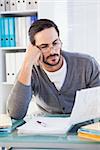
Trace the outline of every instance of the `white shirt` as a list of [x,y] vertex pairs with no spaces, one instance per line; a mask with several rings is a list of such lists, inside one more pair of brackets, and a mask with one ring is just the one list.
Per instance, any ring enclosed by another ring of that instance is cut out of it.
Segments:
[[46,70],[43,68],[45,72],[51,81],[52,82],[54,83],[58,91],[59,90],[60,90],[64,82],[66,76],[67,70],[67,64],[64,58],[64,62],[62,67],[58,70],[54,72],[50,72]]

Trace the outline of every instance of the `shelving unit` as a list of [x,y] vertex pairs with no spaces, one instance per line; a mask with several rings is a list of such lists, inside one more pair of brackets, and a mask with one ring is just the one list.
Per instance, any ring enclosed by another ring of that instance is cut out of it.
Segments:
[[28,16],[38,14],[38,10],[36,9],[32,10],[28,10],[16,11],[8,11],[0,12],[1,16],[7,17],[10,16],[20,17],[21,15],[21,17],[24,16]]
[[[11,90],[11,89],[13,86],[14,80],[13,82],[7,81],[7,53],[8,55],[10,54],[14,56],[14,57],[13,60],[14,61],[14,58],[16,58],[17,62],[16,63],[21,61],[22,58],[21,57],[20,60],[17,60],[17,57],[19,58],[18,56],[23,57],[19,55],[22,54],[26,51],[26,48],[27,42],[26,45],[20,45],[22,44],[18,45],[17,44],[14,46],[6,46],[0,47],[0,67],[1,65],[0,70],[0,101],[1,105],[0,109],[0,113],[5,112],[5,107],[7,98]],[[18,29],[17,29],[18,27],[17,26],[19,22],[16,20],[20,19],[18,20],[24,19],[22,20],[26,19],[25,22],[26,23],[29,25],[28,22],[30,17],[31,18],[33,16],[38,17],[38,9],[34,9],[32,10],[24,10],[4,11],[0,12],[0,18],[15,18],[15,29],[16,27],[15,32],[16,35]],[[29,27],[26,26],[26,24],[25,24],[26,30],[27,32]],[[12,61],[10,68],[14,65],[14,62],[13,63]],[[16,43],[18,42],[17,39],[18,40],[16,37]],[[11,57],[10,55],[9,59],[9,61]],[[26,34],[24,37],[26,38]],[[19,30],[21,30],[20,28]],[[19,35],[21,36],[21,34]],[[21,39],[21,37],[19,38]],[[15,55],[17,56],[15,56],[14,55]]]
[[[47,18],[53,20],[58,26],[61,32],[61,38],[63,42],[64,47],[66,47],[67,35],[66,26],[67,28],[67,18],[65,17],[67,14],[67,1],[59,0],[36,0],[38,1],[37,5],[38,5],[37,9],[30,10],[16,11],[12,11],[0,12],[0,16],[5,18],[6,17],[17,17],[15,18],[22,17],[26,17],[30,16],[37,15],[39,19],[42,18]],[[1,89],[0,90],[0,101],[2,109],[1,107],[0,109],[0,113],[3,112],[5,112],[5,106],[7,98],[11,89],[13,85],[14,84],[6,82],[6,78],[5,76],[6,72],[5,63],[5,54],[8,53],[19,52],[24,52],[26,50],[26,46],[19,45],[21,46],[13,47],[0,47],[0,80],[0,88],[3,88]],[[60,19],[61,17],[63,20],[62,22]]]

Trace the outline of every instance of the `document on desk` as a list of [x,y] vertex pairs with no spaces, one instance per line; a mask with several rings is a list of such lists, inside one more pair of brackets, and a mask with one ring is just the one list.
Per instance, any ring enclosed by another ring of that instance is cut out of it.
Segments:
[[51,135],[55,134],[53,135],[58,134],[56,135],[61,134],[65,134],[67,129],[68,127],[69,129],[69,126],[68,121],[69,123],[69,118],[65,118],[64,116],[64,118],[54,117],[33,117],[32,119],[25,124],[20,127],[18,127],[18,133],[25,134],[53,134]]
[[99,118],[100,120],[100,87],[94,87],[96,88],[91,88],[82,90],[77,92],[75,103],[70,117],[69,118],[65,117],[35,117],[35,116],[30,120],[26,123],[20,127],[18,127],[18,133],[25,134],[25,133],[28,134],[64,134],[68,132],[71,128],[80,123],[82,123],[91,120]]
[[70,122],[71,124],[75,124],[86,121],[87,120],[98,118],[100,118],[100,86],[99,86],[97,87],[96,87],[85,89],[82,90],[77,92],[75,103],[71,114]]

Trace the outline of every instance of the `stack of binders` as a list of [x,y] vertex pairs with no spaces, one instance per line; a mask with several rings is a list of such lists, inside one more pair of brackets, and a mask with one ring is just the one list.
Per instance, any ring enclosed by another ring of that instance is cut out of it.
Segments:
[[93,141],[97,141],[100,142],[100,122],[96,122],[96,123],[91,124],[81,127],[78,131],[78,137],[91,140]]
[[37,9],[38,5],[38,4],[37,0],[16,0],[18,1],[14,0],[0,0],[0,12],[7,11],[17,11],[32,10]]
[[0,114],[0,135],[10,133],[14,130],[19,126],[25,123],[25,121],[23,120],[17,120],[11,119],[11,117],[7,114]]
[[36,19],[37,21],[37,17],[35,14],[34,16],[22,17],[1,17],[0,20],[0,47],[14,47],[19,46],[26,47],[26,45],[27,45],[29,41],[28,32],[30,26]]
[[0,31],[1,29],[0,35],[0,39],[1,47],[11,47],[16,46],[15,37],[15,18],[13,17],[3,17],[5,18],[1,17],[0,20]]

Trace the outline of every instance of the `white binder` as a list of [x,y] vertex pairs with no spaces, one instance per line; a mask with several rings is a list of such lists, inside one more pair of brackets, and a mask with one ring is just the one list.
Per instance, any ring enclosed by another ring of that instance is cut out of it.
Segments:
[[4,39],[5,47],[9,47],[10,45],[10,39],[9,26],[9,18],[5,17],[4,20],[4,28],[5,28],[4,32],[5,30],[4,35]]
[[18,74],[19,70],[20,72],[21,66],[24,60],[25,52],[16,52],[16,74]]
[[26,10],[29,9],[27,10],[32,10],[37,9],[37,0],[26,0]]
[[10,53],[6,53],[6,80],[9,84],[10,80]]
[[10,11],[10,0],[5,0],[5,9],[6,11]]
[[16,76],[16,53],[10,53],[10,58],[11,60],[10,63],[11,61],[10,68],[11,77],[10,82],[13,83],[14,83]]
[[31,23],[31,17],[29,16],[27,17],[26,18],[26,45],[30,44],[29,43],[29,37],[28,33]]
[[26,1],[28,0],[21,0],[21,8],[22,10],[26,10]]
[[26,36],[27,38],[26,31],[27,33],[26,28],[26,17],[17,17],[16,20],[17,25],[17,29],[15,30],[19,31],[17,33],[17,38],[16,36],[17,42],[17,46],[27,47],[26,46]]
[[16,2],[17,6],[17,10],[21,11],[26,9],[26,0],[17,0]]
[[38,0],[34,0],[34,9],[38,9]]
[[14,83],[16,75],[16,57],[15,53],[6,53],[6,79],[8,83]]
[[16,11],[17,9],[17,3],[16,5],[17,1],[15,0],[10,0],[10,10],[12,11]]
[[0,12],[5,11],[5,0],[0,0]]

